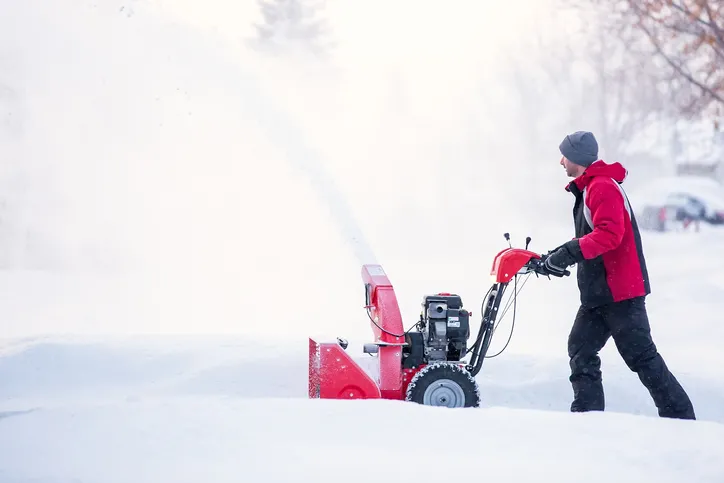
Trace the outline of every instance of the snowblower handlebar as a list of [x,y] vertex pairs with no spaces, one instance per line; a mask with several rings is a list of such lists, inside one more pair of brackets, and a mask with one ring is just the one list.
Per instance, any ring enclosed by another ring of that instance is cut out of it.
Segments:
[[[483,303],[481,323],[478,335],[470,348],[467,352],[472,354],[466,368],[473,377],[480,372],[484,359],[494,357],[502,353],[506,346],[498,354],[491,356],[487,354],[493,334],[498,323],[498,317],[502,318],[507,311],[507,307],[499,314],[499,309],[505,292],[510,282],[519,275],[526,275],[532,273],[539,275],[561,277],[571,275],[568,270],[554,271],[545,265],[545,260],[549,254],[539,254],[526,249],[514,248],[512,246],[499,252],[495,257],[491,269],[491,273],[494,283],[486,295]],[[513,297],[514,308],[518,290],[515,287]],[[513,317],[515,321],[515,307]]]
[[550,275],[561,277],[570,275],[570,271],[566,270],[559,272],[553,272],[543,265],[547,255],[540,255],[526,249],[514,248],[510,247],[500,251],[495,257],[490,272],[495,282],[500,283],[505,283],[509,282],[517,275],[523,275],[533,272],[539,275],[547,276]]
[[543,255],[539,258],[532,258],[526,265],[529,269],[529,271],[543,276],[547,276],[552,275],[561,278],[564,276],[570,276],[570,271],[566,269],[561,271],[557,271],[551,270],[544,266],[544,262],[548,255]]

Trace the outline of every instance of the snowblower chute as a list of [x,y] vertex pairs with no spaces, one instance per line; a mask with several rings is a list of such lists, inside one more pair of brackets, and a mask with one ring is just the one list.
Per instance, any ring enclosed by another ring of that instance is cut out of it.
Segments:
[[377,265],[363,265],[362,276],[365,287],[365,307],[369,316],[376,342],[365,346],[365,352],[376,353],[379,361],[378,368],[378,382],[373,381],[367,373],[346,354],[346,341],[340,339],[335,343],[317,343],[310,338],[310,383],[309,387],[310,397],[351,399],[364,398],[404,399],[403,386],[400,376],[402,349],[406,344],[403,323],[397,300],[392,285],[381,266]]
[[[348,343],[340,337],[336,342],[319,343],[309,338],[309,397],[327,399],[383,399],[404,400],[432,406],[461,407],[479,407],[480,393],[475,377],[480,371],[499,321],[505,314],[509,303],[500,315],[499,310],[505,292],[511,281],[515,281],[516,289],[510,298],[517,297],[517,276],[544,273],[540,267],[545,257],[526,250],[531,238],[527,238],[526,249],[506,248],[494,257],[491,272],[494,282],[484,298],[479,332],[469,348],[471,313],[466,310],[459,295],[443,292],[423,297],[420,319],[409,329],[404,331],[402,318],[392,284],[380,265],[369,264],[362,267],[362,277],[365,289],[365,306],[374,336],[374,342],[364,345],[364,352],[375,358],[377,371],[367,372],[346,353]],[[571,274],[567,270],[561,276]]]

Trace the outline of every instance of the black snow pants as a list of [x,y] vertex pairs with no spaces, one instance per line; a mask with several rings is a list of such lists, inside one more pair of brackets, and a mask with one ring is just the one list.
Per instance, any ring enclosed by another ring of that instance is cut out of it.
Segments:
[[576,412],[604,410],[605,402],[602,382],[601,361],[598,354],[611,336],[614,341],[619,353],[629,368],[638,374],[640,380],[649,392],[658,410],[659,416],[664,417],[686,419],[695,419],[694,408],[686,392],[668,368],[653,342],[645,304],[645,296],[593,308],[582,306],[577,313],[568,341],[568,348],[571,372],[570,379],[574,395],[571,411]]

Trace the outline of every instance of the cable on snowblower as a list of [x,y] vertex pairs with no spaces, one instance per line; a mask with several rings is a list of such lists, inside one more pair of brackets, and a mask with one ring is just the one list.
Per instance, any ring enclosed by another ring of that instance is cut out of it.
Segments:
[[416,323],[409,327],[403,334],[399,334],[393,333],[387,330],[378,324],[373,318],[370,310],[374,307],[371,303],[371,293],[372,289],[371,284],[367,283],[365,286],[365,310],[368,317],[371,323],[375,326],[382,332],[393,337],[403,338],[413,329],[419,326],[419,322]]

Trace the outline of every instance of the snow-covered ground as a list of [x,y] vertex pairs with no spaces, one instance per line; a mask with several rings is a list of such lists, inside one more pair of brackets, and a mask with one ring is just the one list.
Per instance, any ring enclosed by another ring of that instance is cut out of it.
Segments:
[[[285,324],[284,307],[269,307],[268,336],[244,335],[39,336],[5,341],[0,360],[1,401],[0,408],[0,479],[7,483],[258,481],[397,481],[418,478],[449,478],[454,465],[456,477],[484,471],[487,477],[526,482],[543,475],[553,481],[609,481],[718,482],[724,478],[721,445],[724,440],[724,378],[720,346],[724,331],[719,319],[724,294],[723,259],[707,255],[723,238],[718,232],[674,237],[647,236],[655,292],[649,303],[654,334],[664,356],[693,399],[699,420],[694,422],[660,420],[644,388],[623,364],[610,343],[603,352],[608,411],[603,414],[568,414],[570,395],[564,344],[575,306],[570,281],[530,280],[521,293],[513,343],[501,356],[488,361],[478,377],[484,404],[481,410],[450,410],[390,402],[348,402],[307,400],[307,334],[320,330],[311,320],[296,326]],[[363,365],[366,361],[359,348],[368,330],[357,305],[344,310],[328,333],[355,336],[349,349]],[[460,276],[458,285],[473,305],[481,299],[474,294],[482,283],[475,274]],[[424,269],[393,278],[407,299],[415,298],[403,284]],[[438,444],[442,435],[457,434],[454,444]],[[420,460],[420,451],[436,453],[432,461]],[[498,335],[493,348],[496,352],[506,338]],[[404,314],[411,323],[416,312]]]
[[[22,118],[22,136],[2,138],[20,169],[24,212],[10,211],[12,225],[34,233],[33,249],[8,257],[0,272],[0,483],[259,482],[390,482],[424,479],[490,478],[500,481],[619,482],[724,482],[724,230],[705,229],[701,233],[643,234],[654,292],[647,302],[656,345],[694,402],[699,421],[661,421],[639,379],[627,369],[610,343],[602,353],[608,411],[602,414],[570,414],[566,337],[577,308],[575,279],[528,281],[518,300],[514,338],[502,356],[487,361],[478,377],[484,408],[458,411],[388,401],[310,401],[307,397],[307,337],[350,339],[349,352],[365,365],[361,344],[368,341],[359,257],[376,255],[395,286],[408,326],[417,319],[421,298],[426,292],[457,291],[475,316],[488,285],[491,258],[504,244],[503,231],[510,231],[516,246],[532,235],[531,248],[543,252],[571,236],[569,201],[555,143],[541,148],[551,175],[520,193],[521,177],[509,177],[511,146],[519,141],[509,117],[490,114],[501,133],[490,142],[483,176],[468,185],[447,165],[442,180],[437,168],[467,119],[455,102],[468,101],[477,70],[451,58],[447,75],[465,79],[454,94],[449,89],[449,78],[433,78],[431,69],[413,72],[407,107],[388,107],[392,97],[381,79],[395,78],[407,65],[383,71],[358,43],[345,52],[359,56],[336,72],[296,71],[291,84],[275,74],[281,67],[262,62],[228,43],[233,15],[225,15],[225,31],[216,37],[223,9],[197,17],[192,10],[198,2],[126,2],[122,10],[79,0],[12,2],[0,18],[0,60],[18,70],[4,70],[0,80],[18,93],[11,106]],[[507,338],[512,314],[509,311],[490,350],[496,353]],[[412,65],[425,66],[420,52],[445,57],[444,49],[420,51]],[[432,91],[441,97],[421,102]]]

